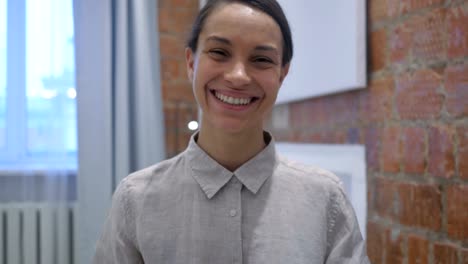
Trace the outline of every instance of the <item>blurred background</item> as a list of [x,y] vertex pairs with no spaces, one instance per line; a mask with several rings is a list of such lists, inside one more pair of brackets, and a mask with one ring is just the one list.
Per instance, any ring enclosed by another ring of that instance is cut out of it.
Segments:
[[[184,150],[193,131],[197,129],[198,110],[186,75],[184,49],[187,33],[201,4],[196,0],[124,1],[58,0],[0,0],[0,264],[33,263],[89,263],[116,185],[128,173],[173,156]],[[366,4],[367,88],[343,92],[277,105],[265,123],[278,141],[301,143],[340,144],[358,144],[365,147],[367,190],[367,247],[371,263],[435,263],[468,264],[468,0],[367,0]]]

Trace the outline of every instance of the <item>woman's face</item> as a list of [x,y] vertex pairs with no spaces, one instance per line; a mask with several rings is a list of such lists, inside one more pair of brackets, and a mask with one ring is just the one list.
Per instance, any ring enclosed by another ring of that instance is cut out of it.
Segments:
[[198,40],[198,47],[196,53],[187,48],[186,55],[188,74],[192,84],[195,97],[202,110],[202,129],[216,129],[231,133],[263,129],[263,119],[273,106],[280,86],[288,71],[289,64],[283,67],[281,63],[283,46],[281,30],[274,20],[268,15],[258,10],[239,3],[233,3],[220,5],[208,16]]

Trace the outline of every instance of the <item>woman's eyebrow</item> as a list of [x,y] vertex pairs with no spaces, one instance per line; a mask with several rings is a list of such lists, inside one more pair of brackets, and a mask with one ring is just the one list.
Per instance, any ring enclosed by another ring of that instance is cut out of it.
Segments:
[[227,39],[222,37],[216,36],[209,36],[206,40],[206,42],[211,41],[220,42],[227,45],[233,45],[230,43],[232,42]]
[[[217,42],[231,46],[232,46],[232,44],[230,40],[226,38],[214,35],[212,36],[207,37],[206,42],[212,41]],[[271,51],[277,54],[279,54],[278,49],[275,47],[271,45],[259,45],[254,48],[254,49],[258,51]]]
[[278,50],[274,46],[266,45],[260,45],[255,47],[255,50],[262,51],[271,51],[277,54],[279,54]]

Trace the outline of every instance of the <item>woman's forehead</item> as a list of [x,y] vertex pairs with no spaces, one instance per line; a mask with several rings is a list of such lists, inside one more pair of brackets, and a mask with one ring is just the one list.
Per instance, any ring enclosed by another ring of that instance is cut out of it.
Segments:
[[249,39],[260,41],[272,42],[277,45],[282,42],[281,30],[275,20],[265,13],[259,10],[243,4],[237,3],[230,3],[228,4],[224,4],[216,8],[207,18],[200,36],[203,38],[207,38],[213,35],[229,39],[239,37],[243,39]]

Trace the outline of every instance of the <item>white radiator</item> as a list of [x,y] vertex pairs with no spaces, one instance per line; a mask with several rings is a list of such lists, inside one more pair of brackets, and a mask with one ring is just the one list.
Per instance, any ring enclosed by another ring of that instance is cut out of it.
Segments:
[[74,230],[73,216],[75,211],[75,204],[17,203],[7,203],[5,204],[0,204],[0,264],[73,264]]

